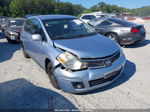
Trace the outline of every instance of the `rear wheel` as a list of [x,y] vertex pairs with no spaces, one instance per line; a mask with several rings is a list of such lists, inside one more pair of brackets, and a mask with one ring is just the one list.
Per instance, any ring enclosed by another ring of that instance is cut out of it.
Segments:
[[107,37],[114,41],[118,43],[119,41],[118,40],[118,36],[117,35],[113,33],[110,33],[106,35]]
[[57,80],[54,74],[54,70],[53,65],[49,62],[47,66],[47,73],[51,82],[52,86],[57,89],[59,89],[59,84],[58,86]]
[[27,54],[25,49],[23,43],[21,43],[22,49],[23,54],[25,58],[30,58]]

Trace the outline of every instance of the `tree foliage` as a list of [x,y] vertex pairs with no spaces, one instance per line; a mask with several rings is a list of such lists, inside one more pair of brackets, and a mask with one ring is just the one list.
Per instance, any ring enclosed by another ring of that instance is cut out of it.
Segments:
[[60,0],[0,0],[0,15],[16,17],[21,16],[19,17],[23,17],[28,14],[65,14],[78,16],[82,14],[82,13],[86,13],[93,12],[101,11],[104,13],[122,13],[129,12],[136,16],[150,16],[150,6],[134,9],[129,9],[122,7],[120,7],[116,5],[110,5],[103,2],[100,2],[97,4],[88,9],[87,9],[81,5],[78,5],[67,2],[60,2]]
[[[15,17],[19,17],[18,16],[22,17],[28,14],[63,14],[74,15],[76,16],[80,14],[84,11],[85,8],[81,5],[78,5],[72,4],[68,2],[61,2],[58,0],[0,0],[0,14],[3,15]],[[6,14],[4,14],[1,12],[6,12]]]
[[115,5],[110,5],[103,2],[102,2],[98,3],[98,4],[91,7],[90,10],[91,12],[102,11],[104,13],[119,13],[126,12],[126,8],[122,7],[119,7]]
[[54,7],[54,2],[56,1],[52,0],[12,0],[9,6],[10,16],[14,17],[19,16],[21,17],[26,15],[27,14],[53,14],[55,13],[54,10],[55,12]]

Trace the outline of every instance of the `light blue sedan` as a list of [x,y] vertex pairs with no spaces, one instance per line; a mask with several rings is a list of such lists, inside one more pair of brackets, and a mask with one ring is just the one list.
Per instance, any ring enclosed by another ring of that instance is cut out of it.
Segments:
[[27,19],[24,24],[23,30],[21,34],[21,41],[23,53],[26,58],[31,58],[41,66],[45,70],[48,75],[53,86],[54,87],[61,90],[72,93],[79,93],[88,91],[102,87],[111,83],[119,77],[123,73],[124,65],[126,60],[123,52],[119,45],[107,38],[103,36],[98,34],[89,26],[83,22],[79,19],[73,16],[63,15],[41,15],[39,16],[33,16]]

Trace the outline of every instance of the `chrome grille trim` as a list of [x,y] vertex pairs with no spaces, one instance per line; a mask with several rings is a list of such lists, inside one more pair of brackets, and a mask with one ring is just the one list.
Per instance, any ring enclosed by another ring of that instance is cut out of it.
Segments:
[[120,56],[120,51],[117,51],[117,52],[111,55],[107,56],[105,57],[107,58],[90,58],[92,59],[88,58],[89,59],[84,58],[83,60],[83,58],[79,61],[83,62],[86,62],[87,63],[89,68],[97,68],[108,67],[105,65],[105,61],[107,60],[111,60],[111,63],[115,62]]

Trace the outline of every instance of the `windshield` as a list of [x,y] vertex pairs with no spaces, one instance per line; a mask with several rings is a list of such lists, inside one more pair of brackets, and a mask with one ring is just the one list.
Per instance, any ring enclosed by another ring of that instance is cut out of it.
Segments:
[[68,18],[70,19],[66,18],[68,19],[55,19],[43,20],[43,23],[48,33],[53,40],[62,39],[68,39],[77,38],[84,37],[90,35],[95,35],[96,33],[95,31],[86,24],[81,21],[81,20],[74,18]]
[[10,20],[9,22],[9,26],[23,26],[24,22],[24,20]]

